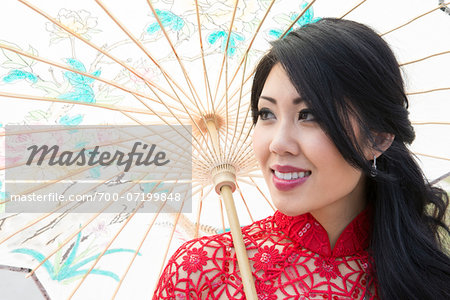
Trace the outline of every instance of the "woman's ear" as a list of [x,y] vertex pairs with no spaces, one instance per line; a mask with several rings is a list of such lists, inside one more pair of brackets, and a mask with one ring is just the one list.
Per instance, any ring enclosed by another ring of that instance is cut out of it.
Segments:
[[365,153],[366,159],[369,160],[373,160],[374,156],[378,157],[389,148],[392,144],[394,140],[395,136],[394,134],[382,132],[372,132],[373,142],[374,142],[372,146],[373,147],[367,147]]

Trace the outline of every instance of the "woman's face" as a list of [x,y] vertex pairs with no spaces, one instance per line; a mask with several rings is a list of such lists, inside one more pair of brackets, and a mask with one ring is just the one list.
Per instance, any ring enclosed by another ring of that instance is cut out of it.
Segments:
[[293,216],[306,213],[331,215],[340,213],[351,214],[359,212],[364,206],[363,176],[361,171],[347,163],[335,146],[315,120],[313,115],[291,82],[285,71],[280,64],[276,64],[271,70],[263,88],[258,105],[259,117],[254,129],[253,142],[253,148],[275,205],[282,213]]

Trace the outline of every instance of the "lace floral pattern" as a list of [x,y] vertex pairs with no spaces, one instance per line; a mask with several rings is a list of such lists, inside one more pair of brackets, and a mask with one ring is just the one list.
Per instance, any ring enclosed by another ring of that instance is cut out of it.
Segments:
[[[368,209],[361,213],[345,228],[332,250],[326,230],[309,214],[293,217],[277,212],[272,216],[254,223],[243,228],[243,234],[255,281],[258,299],[377,299],[375,282],[368,252],[370,225],[370,210]],[[158,284],[153,299],[245,299],[243,288],[230,233],[225,233],[220,235],[199,238],[188,242],[178,249],[169,261]]]
[[324,257],[318,256],[320,257],[316,257],[314,263],[317,267],[313,272],[318,273],[321,277],[325,277],[328,281],[332,278],[334,279],[341,275],[340,273],[338,264],[334,257]]
[[194,248],[192,250],[188,250],[186,255],[183,258],[182,266],[183,270],[188,272],[188,274],[194,272],[198,271],[197,270],[201,271],[203,270],[203,266],[207,264],[207,252],[200,249]]
[[253,266],[254,266],[255,271],[257,271],[261,270],[266,271],[273,268],[273,266],[281,262],[281,257],[279,254],[278,248],[277,250],[274,245],[270,246],[265,246],[261,248],[258,249],[258,251],[253,258],[249,259],[255,262]]

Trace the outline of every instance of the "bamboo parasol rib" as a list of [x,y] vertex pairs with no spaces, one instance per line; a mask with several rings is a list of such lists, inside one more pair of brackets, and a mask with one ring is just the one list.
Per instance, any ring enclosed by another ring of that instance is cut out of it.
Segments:
[[383,36],[391,33],[402,28],[423,17],[431,13],[444,7],[449,4],[450,4],[450,2],[446,2],[448,3],[443,3],[439,5],[439,6],[412,19],[403,24],[388,31],[380,35],[380,36],[384,37]]
[[[276,0],[272,0],[267,9],[264,15],[258,25],[257,29],[256,29],[248,46],[245,51],[243,56],[241,60],[237,66],[233,76],[232,77],[229,84],[226,88],[227,91],[231,86],[241,67],[244,62],[247,58],[251,48],[259,32],[273,6]],[[219,102],[217,106],[221,107],[221,103],[224,97],[222,97]]]
[[[182,70],[184,76],[188,84],[189,90],[190,88],[191,93],[195,94],[194,99],[199,99],[199,97],[191,80],[189,77],[188,73],[176,50],[167,33],[153,5],[150,0],[146,0],[151,10],[161,29],[174,54],[175,54],[177,61],[179,64]],[[197,106],[199,102],[195,101],[195,105]]]
[[343,15],[339,18],[341,19],[345,18],[345,17],[356,9],[365,2],[366,2],[366,0],[362,0],[361,2],[356,5],[348,11]]
[[205,98],[207,99],[208,111],[210,108],[212,112],[215,116],[215,109],[212,97],[212,93],[209,79],[207,69],[205,58],[205,53],[203,45],[202,32],[200,18],[200,14],[199,9],[198,0],[195,0],[196,16],[198,29],[199,37],[199,43],[201,54],[202,63],[204,79],[205,83]]

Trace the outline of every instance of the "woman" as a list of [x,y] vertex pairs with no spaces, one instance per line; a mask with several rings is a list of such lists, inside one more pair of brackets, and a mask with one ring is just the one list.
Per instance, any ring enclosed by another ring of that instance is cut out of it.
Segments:
[[[277,211],[274,215],[242,229],[260,299],[403,299],[450,299],[450,260],[442,246],[439,233],[448,239],[449,230],[443,221],[449,198],[443,191],[429,185],[406,146],[414,140],[414,134],[407,112],[408,105],[398,64],[387,44],[374,32],[366,26],[347,20],[323,19],[290,33],[286,38],[274,42],[271,50],[262,59],[256,69],[251,96],[254,127],[253,144],[256,155]],[[199,238],[184,244],[169,261],[155,293],[154,299],[244,299],[230,234]]]

